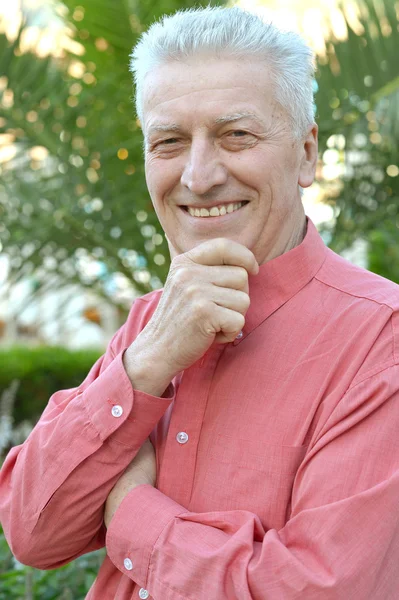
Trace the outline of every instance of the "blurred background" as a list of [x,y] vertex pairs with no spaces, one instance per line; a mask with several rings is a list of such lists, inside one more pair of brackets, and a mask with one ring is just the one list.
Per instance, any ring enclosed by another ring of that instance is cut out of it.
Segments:
[[[54,390],[78,385],[124,319],[135,297],[162,286],[170,266],[166,242],[153,210],[144,179],[141,130],[133,106],[133,89],[128,67],[129,54],[140,33],[162,14],[201,4],[190,0],[0,0],[0,462],[11,445],[23,442]],[[316,118],[319,125],[319,158],[316,181],[304,194],[305,210],[318,227],[326,243],[346,258],[399,283],[399,1],[385,0],[241,0],[238,4],[285,28],[300,31],[317,53]],[[83,599],[97,571],[101,554],[93,553],[55,572],[42,572],[24,567],[14,560],[0,534],[0,599]]]

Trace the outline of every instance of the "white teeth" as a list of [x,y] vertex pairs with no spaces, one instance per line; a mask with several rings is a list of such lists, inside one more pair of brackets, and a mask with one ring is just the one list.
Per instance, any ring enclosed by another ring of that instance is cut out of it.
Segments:
[[237,210],[243,206],[243,202],[236,203],[231,203],[227,205],[221,205],[217,207],[213,207],[209,210],[205,208],[200,208],[202,209],[197,208],[187,207],[188,211],[191,216],[200,217],[210,217],[222,216],[227,213],[231,213]]

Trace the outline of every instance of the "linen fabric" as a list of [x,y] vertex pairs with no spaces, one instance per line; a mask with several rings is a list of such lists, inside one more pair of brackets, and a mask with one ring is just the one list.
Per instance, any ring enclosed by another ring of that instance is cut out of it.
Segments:
[[[231,344],[215,345],[195,364],[178,375],[160,398],[133,389],[123,367],[123,353],[151,318],[162,292],[156,291],[135,301],[126,324],[116,333],[106,352],[79,388],[56,392],[26,442],[10,451],[3,467],[0,482],[0,514],[9,544],[19,560],[43,569],[57,567],[89,551],[105,546],[108,553],[87,598],[93,600],[152,598],[156,600],[350,600],[395,600],[399,595],[399,286],[353,265],[327,248],[310,219],[301,245],[261,266],[259,275],[249,277],[251,304],[242,334]],[[157,486],[140,485],[125,497],[106,531],[103,521],[104,502],[113,486],[149,435],[157,451]]]

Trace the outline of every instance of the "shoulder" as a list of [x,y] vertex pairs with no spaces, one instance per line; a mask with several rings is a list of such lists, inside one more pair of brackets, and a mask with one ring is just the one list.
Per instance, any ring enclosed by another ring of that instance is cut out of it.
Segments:
[[322,267],[316,275],[316,279],[325,285],[336,290],[349,297],[362,299],[367,303],[375,303],[387,308],[392,312],[399,312],[399,285],[383,277],[369,271],[359,266],[353,264],[328,248],[326,259]]
[[332,311],[340,324],[344,323],[343,332],[346,340],[357,339],[355,355],[364,354],[362,364],[353,383],[356,383],[388,367],[399,364],[399,285],[387,279],[351,263],[328,248],[324,264],[314,278],[324,287],[324,294],[328,294]]

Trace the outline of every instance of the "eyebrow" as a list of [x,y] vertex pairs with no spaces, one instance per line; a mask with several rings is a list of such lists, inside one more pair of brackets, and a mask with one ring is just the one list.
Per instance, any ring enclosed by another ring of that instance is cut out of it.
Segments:
[[[255,113],[249,112],[240,112],[236,113],[230,114],[216,118],[214,121],[215,124],[226,124],[231,123],[247,118],[251,119],[255,121],[259,124],[263,126],[265,125],[259,117]],[[148,133],[149,134],[156,132],[180,132],[182,128],[178,125],[173,123],[167,124],[155,124],[149,126]]]
[[179,132],[181,131],[181,127],[179,125],[175,124],[155,124],[150,126],[148,130],[148,134],[155,132],[167,132],[171,131],[175,132]]
[[243,119],[247,118],[251,119],[255,121],[259,124],[263,126],[265,125],[259,117],[255,113],[249,112],[240,112],[218,117],[215,121],[216,124],[224,124],[234,122]]

